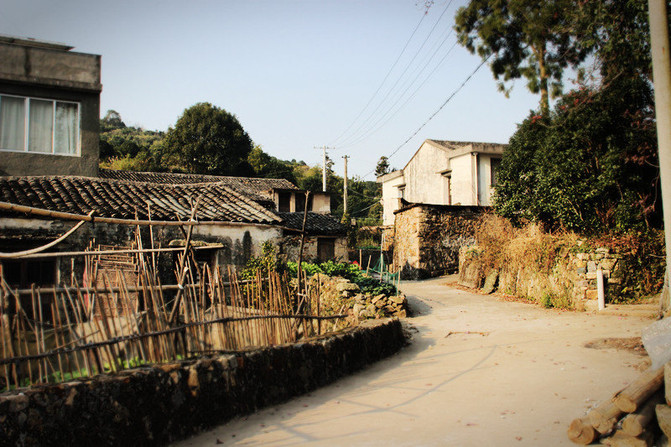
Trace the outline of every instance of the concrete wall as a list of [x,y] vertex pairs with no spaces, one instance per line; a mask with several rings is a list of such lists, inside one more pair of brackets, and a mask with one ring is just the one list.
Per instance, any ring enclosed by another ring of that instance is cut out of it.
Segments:
[[500,159],[500,156],[494,156],[487,154],[478,154],[478,195],[479,205],[486,206],[491,206],[491,197],[494,191],[492,184],[493,180],[492,175],[492,158]]
[[0,175],[70,175],[97,176],[99,155],[99,128],[101,80],[101,57],[97,55],[85,54],[50,48],[41,48],[0,42],[0,93],[30,97],[79,102],[80,106],[80,153],[76,155],[59,155],[6,151],[0,151]]
[[125,371],[115,376],[103,376],[55,385],[41,386],[0,395],[0,445],[105,445],[114,446],[147,445],[163,445],[263,407],[279,403],[322,386],[398,351],[406,343],[399,320],[369,320],[355,328],[318,339],[287,345]]
[[312,198],[313,202],[312,207],[312,211],[316,213],[325,214],[329,214],[331,211],[331,197],[330,193],[314,192]]

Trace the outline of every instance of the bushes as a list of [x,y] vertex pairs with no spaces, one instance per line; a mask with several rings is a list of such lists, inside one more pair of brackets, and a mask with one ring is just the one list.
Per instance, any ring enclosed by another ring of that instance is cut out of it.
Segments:
[[479,219],[476,230],[477,249],[472,248],[462,253],[464,258],[460,270],[462,283],[476,288],[489,273],[496,270],[499,275],[499,289],[506,293],[534,300],[546,307],[566,308],[572,306],[573,300],[592,299],[596,289],[596,268],[600,265],[608,277],[606,295],[608,302],[630,302],[659,293],[662,289],[665,268],[663,232],[656,230],[580,238],[576,233],[560,231],[553,234],[543,231],[539,225],[529,223],[516,229],[508,220],[493,214],[485,214]]
[[[302,262],[301,267],[308,277],[318,273],[322,273],[332,277],[339,276],[344,278],[358,285],[362,293],[376,295],[383,294],[391,296],[397,293],[396,286],[382,282],[365,274],[359,267],[353,264],[345,263],[338,263],[331,261],[327,261],[320,264]],[[298,265],[294,262],[287,262],[287,271],[295,278],[297,275]]]

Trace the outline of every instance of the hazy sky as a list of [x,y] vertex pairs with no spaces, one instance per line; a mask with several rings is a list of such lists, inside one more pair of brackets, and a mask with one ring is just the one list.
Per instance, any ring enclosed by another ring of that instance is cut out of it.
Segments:
[[330,153],[337,173],[343,174],[343,155],[350,155],[349,174],[363,176],[373,170],[380,156],[399,150],[391,159],[391,165],[401,169],[426,138],[461,141],[507,142],[517,126],[538,103],[538,98],[528,93],[520,80],[516,83],[509,99],[499,92],[488,66],[483,66],[427,125],[406,144],[402,144],[428,120],[480,64],[480,60],[455,43],[454,13],[466,0],[437,0],[425,16],[422,0],[246,0],[192,1],[0,0],[0,33],[71,44],[77,51],[102,55],[102,79],[101,116],[109,109],[117,110],[127,124],[154,130],[168,130],[187,107],[199,102],[210,102],[236,115],[250,137],[268,153],[282,159],[297,159],[315,165],[321,162],[321,151],[314,146],[335,146]]

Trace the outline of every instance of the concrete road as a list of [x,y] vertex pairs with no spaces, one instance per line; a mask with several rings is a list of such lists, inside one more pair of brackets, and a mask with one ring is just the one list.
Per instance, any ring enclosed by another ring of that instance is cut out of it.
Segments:
[[403,283],[402,287],[415,311],[415,317],[406,320],[413,336],[411,345],[392,357],[378,363],[357,374],[287,403],[235,420],[175,445],[190,446],[235,445],[240,446],[346,446],[573,446],[565,434],[569,423],[599,401],[606,399],[637,377],[644,362],[643,358],[629,351],[586,348],[585,343],[601,338],[640,336],[641,330],[653,321],[647,318],[545,310],[534,305],[503,301],[498,297],[475,294],[447,286],[445,277],[432,280]]

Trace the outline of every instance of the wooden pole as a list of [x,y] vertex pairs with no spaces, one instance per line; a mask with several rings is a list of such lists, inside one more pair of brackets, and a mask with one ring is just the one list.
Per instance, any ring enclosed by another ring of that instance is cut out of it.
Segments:
[[661,387],[664,379],[664,367],[655,370],[649,369],[642,374],[633,382],[614,396],[615,405],[621,410],[626,413],[633,413],[653,394]]
[[298,264],[297,278],[298,286],[298,293],[300,294],[302,290],[302,280],[303,274],[301,265],[302,263],[303,254],[305,238],[305,230],[307,218],[309,197],[310,191],[306,191],[305,196],[305,202],[304,215],[301,234],[301,242],[299,251]]

